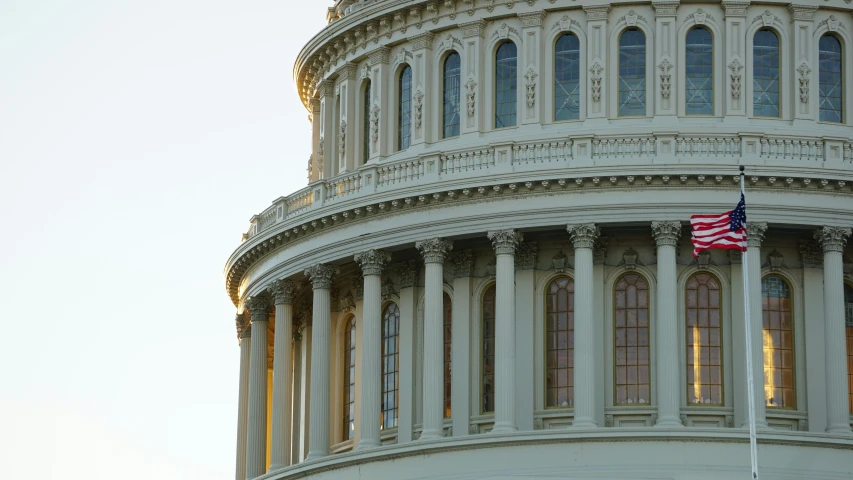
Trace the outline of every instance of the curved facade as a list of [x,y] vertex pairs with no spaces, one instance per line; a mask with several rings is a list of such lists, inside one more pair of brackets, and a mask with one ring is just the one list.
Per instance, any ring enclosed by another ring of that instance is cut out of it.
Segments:
[[[853,260],[846,241],[853,225],[853,19],[847,2],[603,2],[559,0],[340,0],[328,12],[329,25],[303,47],[293,75],[314,127],[307,188],[280,198],[256,217],[225,267],[226,287],[236,307],[241,360],[237,479],[342,478],[388,479],[453,478],[702,479],[745,478],[749,467],[746,364],[754,367],[761,477],[778,479],[853,478]],[[691,214],[729,211],[738,199],[738,166],[746,167],[749,254],[713,250],[693,258],[688,221]],[[752,358],[746,357],[745,328],[753,332]],[[750,298],[743,298],[743,269],[749,273]]]

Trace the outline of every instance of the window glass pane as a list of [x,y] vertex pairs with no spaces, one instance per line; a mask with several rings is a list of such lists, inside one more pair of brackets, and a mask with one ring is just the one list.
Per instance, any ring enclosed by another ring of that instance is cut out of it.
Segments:
[[368,79],[364,88],[363,103],[362,134],[362,142],[363,146],[362,157],[362,163],[366,163],[369,159],[370,149],[370,119],[371,97],[371,83]]
[[444,94],[443,103],[443,138],[447,138],[458,136],[460,132],[461,67],[460,56],[456,53],[452,53],[445,59],[444,66],[444,81],[443,90]]
[[345,327],[344,363],[344,377],[343,408],[343,439],[352,439],[354,436],[354,423],[355,371],[355,318],[350,316]]
[[842,78],[842,52],[840,40],[831,35],[825,35],[820,38],[819,45],[819,99],[820,121],[841,123],[843,119],[842,96],[843,87]]
[[546,289],[546,316],[545,320],[546,342],[546,407],[573,407],[574,391],[574,281],[567,277],[561,277],[552,281]]
[[392,303],[385,308],[382,321],[382,389],[380,425],[381,429],[397,427],[398,383],[399,361],[399,310],[396,304]]
[[516,45],[511,42],[506,42],[499,47],[496,53],[496,71],[495,80],[496,90],[495,113],[495,128],[511,127],[516,125],[517,73],[517,52]]
[[640,116],[646,114],[646,47],[644,34],[639,29],[629,29],[621,34],[619,44],[619,116]]
[[722,350],[721,341],[722,337],[720,316],[721,294],[720,285],[714,276],[706,273],[697,273],[688,280],[686,290],[686,313],[687,393],[688,403],[723,405],[723,383]]
[[495,342],[495,317],[496,287],[493,285],[486,290],[483,297],[482,334],[482,392],[481,413],[485,413],[494,412],[494,385],[495,379],[494,364],[495,356],[494,352]]
[[845,309],[846,348],[847,354],[848,378],[848,385],[849,405],[850,413],[853,414],[853,287],[846,283],[844,287]]
[[451,348],[452,338],[452,303],[448,293],[443,293],[443,326],[444,348],[444,418],[450,418],[451,414],[451,390],[452,368],[452,352]]
[[580,73],[580,53],[578,37],[573,34],[567,34],[560,37],[557,41],[555,47],[555,121],[579,119],[580,105],[579,79]]
[[769,275],[762,280],[762,328],[766,406],[780,408],[796,408],[794,378],[793,321],[790,288],[784,279],[775,275]]
[[755,34],[753,44],[753,115],[763,117],[780,117],[779,76],[780,55],[778,36],[770,30],[760,30]]
[[643,277],[635,273],[629,273],[622,276],[617,282],[615,288],[615,363],[616,368],[615,385],[615,405],[639,404],[650,404],[650,347],[648,283]]
[[686,98],[686,114],[691,115],[713,115],[713,48],[711,32],[707,29],[700,27],[689,31],[686,38],[686,84],[685,88]]
[[398,137],[398,150],[403,150],[409,148],[411,137],[411,98],[412,94],[411,87],[412,72],[410,67],[406,66],[401,73],[399,80],[398,90],[399,94],[399,104],[398,120],[399,124]]

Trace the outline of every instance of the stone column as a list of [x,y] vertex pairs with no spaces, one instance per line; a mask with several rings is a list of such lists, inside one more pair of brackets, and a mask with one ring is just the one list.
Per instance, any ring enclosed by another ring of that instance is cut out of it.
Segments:
[[270,471],[285,467],[290,465],[292,396],[292,346],[293,302],[296,286],[291,280],[277,280],[272,286],[275,309],[275,321],[273,373],[273,390],[272,429],[270,465]]
[[302,392],[301,388],[302,378],[301,374],[302,370],[302,334],[298,331],[292,333],[293,339],[293,359],[294,363],[293,368],[292,412],[291,453],[291,466],[301,462],[300,451],[300,442],[302,427],[302,421],[301,400]]
[[250,480],[266,473],[267,407],[268,358],[267,333],[269,314],[269,301],[263,297],[253,297],[248,299],[247,306],[251,314],[252,334],[252,341],[249,380],[247,450],[246,467],[246,479]]
[[324,264],[318,264],[305,270],[305,275],[311,280],[313,288],[313,306],[310,387],[309,451],[306,460],[312,460],[324,457],[329,454],[329,438],[330,434],[329,419],[330,406],[329,402],[330,388],[330,347],[331,307],[330,292],[333,276],[338,273],[337,267]]
[[440,238],[416,242],[416,248],[423,254],[425,265],[424,347],[423,374],[423,398],[422,427],[421,440],[431,440],[443,437],[444,371],[443,305],[443,265],[447,254],[452,248],[452,243]]
[[657,222],[652,222],[652,229],[657,245],[657,321],[654,329],[656,333],[657,367],[657,395],[658,417],[655,427],[683,427],[679,414],[680,397],[678,332],[676,282],[676,246],[681,233],[681,223],[676,221]]
[[381,406],[381,303],[382,299],[381,284],[382,270],[390,259],[390,255],[380,250],[370,250],[355,255],[354,260],[360,264],[364,278],[363,313],[360,325],[362,332],[361,354],[362,362],[360,413],[360,440],[356,449],[361,450],[373,448],[380,446],[380,421],[379,417]]
[[523,239],[522,233],[515,230],[488,231],[488,238],[492,241],[496,254],[496,303],[495,372],[495,423],[492,431],[497,434],[517,431],[514,400],[515,374],[515,249]]
[[824,267],[823,271],[824,289],[825,339],[827,402],[827,433],[850,434],[848,394],[848,381],[844,302],[843,248],[851,232],[849,228],[825,226],[815,232],[815,237],[820,243],[823,249]]
[[237,315],[236,319],[240,349],[240,356],[238,402],[237,441],[236,466],[236,480],[245,480],[246,468],[247,429],[248,411],[248,399],[249,377],[251,342],[251,329],[245,314]]
[[595,411],[595,359],[597,355],[595,344],[594,308],[593,249],[600,234],[599,228],[594,224],[567,225],[567,230],[571,235],[574,247],[575,277],[575,290],[574,395],[574,413],[573,426],[579,428],[596,428]]
[[755,422],[757,427],[766,428],[766,401],[764,387],[764,370],[761,281],[761,246],[768,224],[761,222],[747,222],[748,249],[745,263],[742,268],[747,269],[748,278],[749,298],[744,300],[749,304],[749,326],[751,330],[751,351],[753,367],[753,391],[755,402]]

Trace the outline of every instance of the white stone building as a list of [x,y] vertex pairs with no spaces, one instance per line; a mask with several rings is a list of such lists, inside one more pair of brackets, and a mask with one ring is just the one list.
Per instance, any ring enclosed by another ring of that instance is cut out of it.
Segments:
[[[762,479],[852,479],[853,470],[853,256],[845,243],[853,225],[853,8],[849,0],[751,1],[605,0],[339,0],[328,11],[329,25],[306,44],[295,64],[294,78],[314,126],[307,187],[282,198],[251,220],[249,231],[226,265],[227,290],[236,306],[241,352],[237,479],[516,479],[745,479],[749,474],[746,364],[754,365]],[[749,259],[717,249],[693,258],[687,223],[691,214],[730,211],[738,199],[738,166],[746,167]],[[745,352],[746,308],[753,337],[752,359]],[[752,294],[744,299],[742,269],[746,268]]]

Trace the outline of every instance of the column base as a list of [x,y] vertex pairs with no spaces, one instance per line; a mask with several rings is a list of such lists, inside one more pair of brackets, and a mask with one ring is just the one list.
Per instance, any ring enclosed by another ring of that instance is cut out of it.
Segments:
[[657,421],[653,427],[660,428],[684,428],[684,425],[678,417],[660,417]]
[[846,424],[838,424],[834,425],[827,426],[826,433],[844,435],[853,435],[853,429],[851,429],[850,425]]
[[579,418],[574,420],[572,424],[572,428],[583,429],[598,428],[597,422],[590,418]]
[[372,449],[377,448],[382,444],[377,440],[366,440],[362,438],[354,449],[354,451],[360,451]]
[[435,440],[444,438],[444,434],[443,430],[429,429],[422,431],[418,441]]
[[513,433],[519,431],[516,425],[512,423],[508,422],[497,422],[494,426],[491,433]]

